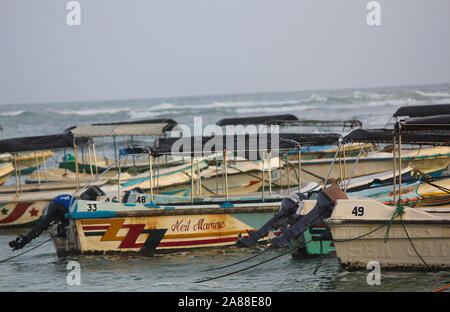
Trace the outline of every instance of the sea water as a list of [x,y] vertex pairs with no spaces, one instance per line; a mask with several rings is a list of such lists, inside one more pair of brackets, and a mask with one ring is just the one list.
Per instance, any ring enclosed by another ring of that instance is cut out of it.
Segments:
[[[450,272],[390,272],[381,270],[381,285],[369,285],[366,278],[370,271],[348,272],[341,269],[336,258],[329,256],[300,260],[294,259],[288,254],[253,268],[222,278],[203,283],[194,282],[233,272],[256,264],[286,252],[286,250],[270,250],[255,258],[238,265],[219,270],[204,272],[209,269],[223,266],[247,259],[265,250],[266,246],[260,245],[247,249],[232,247],[204,249],[150,257],[130,256],[82,256],[58,258],[51,241],[23,255],[0,264],[0,291],[7,291],[250,291],[431,291],[450,284]],[[338,120],[359,119],[366,128],[380,128],[392,122],[391,116],[401,105],[450,104],[450,84],[360,89],[326,90],[273,93],[198,96],[171,98],[120,100],[90,102],[52,103],[0,105],[0,125],[3,129],[3,138],[8,138],[37,135],[56,134],[71,126],[121,121],[160,118],[171,118],[182,124],[192,127],[195,117],[201,117],[203,126],[214,124],[222,118],[256,116],[275,114],[293,114],[301,119]],[[19,254],[10,250],[8,242],[25,233],[27,229],[0,230],[0,260]],[[70,270],[69,261],[77,261],[80,265],[80,285],[70,286],[66,279]],[[322,132],[331,131],[345,133],[348,129],[313,128],[301,128],[301,131]],[[104,151],[97,146],[97,153],[112,157],[112,142],[106,141]],[[48,239],[48,234],[43,234],[24,249],[32,248]],[[48,161],[48,165],[56,164],[61,156],[61,151]],[[151,145],[152,141],[148,138],[138,138],[136,142]],[[118,141],[119,146],[128,145],[130,141]]]

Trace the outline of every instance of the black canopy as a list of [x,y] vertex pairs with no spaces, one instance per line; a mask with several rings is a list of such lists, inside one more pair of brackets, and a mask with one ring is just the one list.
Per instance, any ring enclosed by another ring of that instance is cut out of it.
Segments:
[[258,125],[279,125],[291,123],[298,123],[298,119],[295,115],[289,114],[284,114],[280,115],[272,115],[251,117],[229,118],[222,119],[215,124],[220,126],[233,125],[251,125],[249,124]]
[[[343,143],[355,143],[359,142],[366,143],[387,143],[391,144],[393,141],[393,129],[381,129],[358,129],[353,131],[343,138]],[[436,131],[430,132],[419,131],[417,132],[413,132],[405,133],[401,136],[403,144],[438,145],[448,145],[450,138],[449,132]]]
[[404,116],[411,117],[421,117],[434,116],[439,115],[450,114],[450,104],[440,104],[436,105],[429,105],[409,106],[405,106],[401,107],[394,113],[394,117]]
[[418,118],[410,118],[400,122],[401,126],[401,131],[432,131],[437,130],[450,131],[450,114],[442,114],[438,116],[433,116]]
[[[52,149],[73,148],[74,139],[72,134],[70,132],[66,132],[66,133],[54,135],[39,136],[16,138],[12,138],[8,139],[0,140],[0,153],[24,152],[33,151]],[[76,138],[76,145],[84,145],[89,143],[89,138]]]
[[148,124],[154,124],[167,123],[167,125],[164,129],[164,131],[169,131],[173,129],[173,127],[177,125],[177,123],[175,120],[167,118],[161,118],[159,119],[151,119],[143,120],[131,121],[127,121],[108,123],[95,123],[91,125],[96,126],[118,125]]
[[[152,153],[157,155],[164,154],[168,154],[173,151],[177,153],[196,153],[204,155],[204,151],[213,152],[222,152],[224,149],[238,151],[247,151],[281,149],[297,149],[299,145],[324,145],[337,144],[341,135],[334,133],[312,134],[280,133],[276,135],[270,134],[240,134],[232,136],[194,137],[170,138],[160,138],[156,139],[154,145],[151,149]],[[246,152],[244,156],[248,158],[248,153]]]

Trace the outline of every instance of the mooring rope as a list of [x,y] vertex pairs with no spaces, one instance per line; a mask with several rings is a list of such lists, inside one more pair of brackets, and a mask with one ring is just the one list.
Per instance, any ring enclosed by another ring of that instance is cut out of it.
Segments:
[[266,249],[259,253],[246,259],[233,263],[229,265],[227,265],[220,267],[213,268],[201,271],[201,272],[205,272],[217,270],[233,266],[238,264],[243,263],[263,254],[269,250],[269,248],[266,248]]
[[426,266],[429,266],[421,256],[417,250],[416,249],[410,237],[404,224],[402,218],[401,221],[400,221],[403,227],[409,241],[413,249],[417,255]]
[[43,242],[23,252],[19,254],[15,255],[11,257],[0,261],[0,263],[3,263],[17,257],[35,249],[50,241],[52,239],[50,238]]
[[[258,266],[262,264],[273,260],[286,254],[292,252],[290,251],[287,252],[282,254],[275,257],[256,264],[246,268],[226,274],[208,279],[203,280],[195,282],[196,283],[200,283],[220,278],[235,274],[249,269]],[[233,266],[247,261],[257,257],[258,256],[263,254],[269,250],[270,250],[270,247],[257,254],[246,259],[224,266],[206,270],[202,271],[203,272],[216,270],[225,268]],[[306,242],[305,241],[304,246],[314,241],[310,240]]]
[[347,242],[359,239],[373,233],[387,225],[388,227],[385,234],[384,243],[386,243],[389,237],[390,229],[394,220],[397,216],[400,216],[400,222],[411,245],[413,249],[416,254],[426,266],[430,266],[427,263],[420,254],[415,247],[413,242],[408,233],[405,225],[404,225],[402,217],[404,213],[404,207],[400,204],[398,204],[397,207],[392,216],[389,220],[373,230],[361,235],[354,238],[348,239],[333,239],[333,241],[338,242]]
[[315,270],[314,270],[313,274],[315,275],[318,271],[321,265],[321,260],[323,251],[323,247],[322,240],[318,241],[320,242],[320,250],[318,259]]
[[269,259],[266,260],[256,264],[239,270],[229,273],[223,275],[210,278],[194,282],[196,284],[205,282],[221,278],[225,277],[250,269],[268,262],[276,259],[289,253],[290,253],[290,250],[286,252]]

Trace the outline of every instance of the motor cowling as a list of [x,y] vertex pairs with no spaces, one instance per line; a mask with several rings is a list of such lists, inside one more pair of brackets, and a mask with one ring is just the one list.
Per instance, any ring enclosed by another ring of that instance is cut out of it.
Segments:
[[46,207],[38,223],[29,233],[24,236],[21,235],[14,240],[9,242],[9,246],[14,250],[20,249],[27,245],[29,242],[36,238],[44,231],[48,229],[50,225],[60,223],[60,225],[68,224],[68,220],[65,218],[65,214],[68,212],[73,199],[71,195],[59,195],[49,202]]
[[293,224],[298,221],[301,211],[303,207],[303,200],[308,199],[301,193],[295,193],[290,196],[283,199],[281,203],[279,211],[265,224],[261,228],[256,231],[248,231],[249,237],[247,238],[239,239],[236,244],[239,247],[248,247],[252,245],[262,238],[268,235],[270,231],[286,226]]

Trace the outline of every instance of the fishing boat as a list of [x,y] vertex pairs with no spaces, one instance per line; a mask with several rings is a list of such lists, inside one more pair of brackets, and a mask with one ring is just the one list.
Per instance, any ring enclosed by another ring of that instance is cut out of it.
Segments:
[[25,175],[33,172],[41,167],[48,158],[53,156],[55,154],[50,150],[46,150],[44,151],[40,151],[24,153],[16,153],[15,158],[12,154],[8,153],[4,153],[0,155],[0,162],[7,161],[11,162],[15,161],[17,165],[17,169],[20,170],[20,173]]
[[[64,192],[76,193],[77,187],[73,182],[65,183],[50,183],[30,185],[22,185],[20,177],[21,177],[20,170],[13,166],[11,171],[15,173],[16,185],[4,186],[0,187],[0,227],[12,227],[27,226],[38,221],[47,203],[56,195]],[[74,143],[81,145],[87,144],[88,139],[84,138],[79,138],[75,140],[69,132],[64,134],[41,136],[20,138],[16,138],[0,140],[0,153],[11,153],[16,160],[16,154],[22,152],[37,151],[52,149],[73,148]],[[42,180],[46,179],[43,175]]]
[[427,206],[433,206],[450,205],[450,178],[446,177],[445,178],[431,179],[426,179],[417,187],[417,192],[422,198],[419,204],[420,207]]
[[8,162],[4,162],[0,163],[0,186],[4,184],[9,178],[12,174],[14,170],[14,167],[12,163]]
[[377,261],[383,269],[418,269],[441,270],[450,268],[450,259],[448,255],[448,248],[450,240],[450,207],[446,208],[442,207],[437,211],[413,208],[405,208],[399,212],[397,207],[389,206],[367,199],[338,201],[331,216],[326,223],[331,231],[337,256],[342,267],[347,270],[366,269],[368,262]]
[[[98,174],[103,172],[113,163],[117,161],[119,138],[123,138],[123,146],[138,144],[137,137],[141,137],[143,146],[144,137],[164,137],[175,128],[177,122],[172,119],[152,119],[148,120],[131,121],[108,123],[96,123],[91,125],[71,127],[66,130],[71,132],[75,137],[87,137],[91,139],[98,138],[102,139],[101,149],[103,153],[103,157],[97,157],[96,149],[94,142],[91,149],[89,148],[86,156],[84,151],[81,147],[81,158],[76,155],[66,154],[60,164],[59,162],[59,168],[66,169],[76,172],[78,166],[79,172]],[[148,162],[144,159],[134,159],[124,161],[120,163],[121,170],[137,169],[141,168],[141,171],[148,167]],[[161,160],[156,159],[154,166],[155,168],[159,166],[163,167],[168,166],[178,165],[184,162],[182,159],[169,159],[165,158]],[[104,141],[108,137],[113,138],[114,155],[114,159],[110,159],[105,156]],[[129,140],[125,140],[128,136]]]
[[[393,157],[391,153],[383,152],[370,153],[365,156],[342,158],[339,160],[334,159],[301,160],[302,175],[306,180],[319,183],[325,183],[327,175],[329,180],[338,181],[351,177],[360,177],[388,171],[392,168]],[[412,166],[424,172],[435,172],[438,174],[447,169],[450,163],[450,147],[446,146],[440,147],[430,147],[414,150],[406,151],[402,157],[401,167],[405,168],[408,166]],[[288,179],[294,182],[298,172],[295,168],[299,167],[298,161],[292,161],[287,164],[294,169],[289,171],[280,169],[274,172],[273,180],[280,180],[283,185],[287,184]]]
[[[450,241],[450,207],[446,206],[417,208],[404,207],[402,197],[401,166],[401,144],[414,142],[418,144],[447,145],[450,140],[450,115],[442,115],[422,118],[413,118],[396,122],[393,140],[399,146],[393,145],[394,165],[397,164],[399,182],[394,179],[394,198],[393,205],[386,205],[369,198],[350,198],[336,185],[326,188],[318,194],[316,201],[304,200],[285,202],[280,210],[285,212],[281,217],[291,219],[290,226],[281,228],[282,235],[273,239],[272,246],[279,247],[289,245],[294,256],[311,244],[320,244],[320,253],[331,251],[332,243],[342,268],[349,270],[365,269],[369,262],[376,261],[385,269],[414,269],[441,270],[450,268],[450,259],[447,254]],[[238,244],[244,247],[252,245],[264,233],[278,225],[273,219],[259,230],[240,240]],[[307,241],[304,234],[307,229],[319,226],[330,230],[329,234],[325,231]],[[398,195],[398,200],[394,199]]]
[[[108,200],[95,192],[91,198],[75,199],[68,195],[60,195],[52,200],[39,224],[26,236],[22,236],[10,243],[11,247],[18,249],[24,246],[44,229],[49,227],[58,255],[101,253],[122,253],[126,252],[146,254],[174,252],[180,250],[204,247],[232,245],[249,230],[255,229],[269,219],[278,211],[280,204],[280,197],[263,194],[259,197],[233,198],[226,193],[225,197],[206,200],[195,198],[192,191],[190,201],[184,197],[180,200],[171,200],[170,204],[160,204],[155,201],[159,195],[155,195],[150,187],[150,194],[146,194],[137,189],[129,191],[122,195],[119,181],[116,200]],[[157,157],[173,150],[168,141],[160,141],[150,149],[134,147],[124,150],[119,161],[126,157],[146,153],[150,154],[150,185],[154,182],[151,165],[152,154]],[[299,142],[280,141],[280,149],[296,148]],[[188,150],[184,148],[179,152],[193,155],[195,151],[193,146]],[[269,138],[266,146],[275,154],[276,150]],[[205,138],[201,145],[204,152],[203,148],[211,138]],[[243,138],[249,147],[250,137]],[[218,153],[217,149],[211,149],[212,154]],[[191,156],[191,164],[196,162]],[[190,170],[195,171],[193,165]],[[225,169],[227,160],[225,156]]]
[[[299,133],[307,133],[301,129],[308,126],[308,128],[315,127],[322,130],[319,132],[324,132],[323,129],[332,129],[339,128],[343,130],[348,129],[360,128],[364,125],[358,120],[308,120],[300,119],[294,115],[290,114],[281,114],[279,115],[251,116],[247,117],[241,117],[225,118],[220,120],[215,124],[221,127],[232,127],[235,132],[241,131],[242,133],[262,130],[256,127],[267,127],[266,131],[272,131],[274,126],[278,126],[281,133],[290,133],[294,132]],[[336,154],[337,148],[337,144],[328,144],[330,145],[301,146],[301,160],[324,159],[331,158]],[[361,145],[348,143],[345,147],[347,157],[357,156],[361,149]],[[287,160],[298,160],[298,154],[296,150],[286,152],[284,156]],[[362,146],[365,152],[373,151],[374,147],[369,143]],[[287,131],[292,129],[296,131]]]
[[[288,189],[292,186],[297,186],[309,181],[305,178],[302,182],[302,173],[294,178],[283,181],[274,178],[274,173],[282,167],[282,157],[288,153],[295,151],[300,160],[302,147],[327,145],[338,142],[340,135],[335,133],[300,134],[296,133],[279,133],[272,136],[275,140],[296,142],[297,146],[293,148],[282,150],[275,154],[268,151],[253,158],[248,161],[249,156],[236,155],[231,151],[221,152],[220,155],[211,155],[214,159],[208,162],[209,164],[208,168],[198,173],[198,177],[197,181],[199,196],[215,196],[224,195],[226,189],[228,193],[236,196],[254,192],[265,187],[270,192],[283,188]],[[182,185],[175,188],[171,188],[162,191],[162,194],[174,194],[187,196],[191,193],[189,185]],[[170,147],[172,143],[179,139],[173,138],[163,138],[155,140],[155,145],[160,146],[168,145]],[[221,146],[225,146],[227,140],[230,136],[215,136],[215,139],[223,143]],[[249,154],[261,149],[256,141],[253,141],[253,150],[245,153]],[[250,140],[251,134],[239,135],[247,138],[245,140]],[[292,171],[291,167],[286,167],[286,171]],[[237,142],[233,142],[231,145],[236,146]],[[223,178],[226,171],[227,179]],[[300,172],[299,166],[295,169]],[[224,163],[227,163],[226,169]]]

